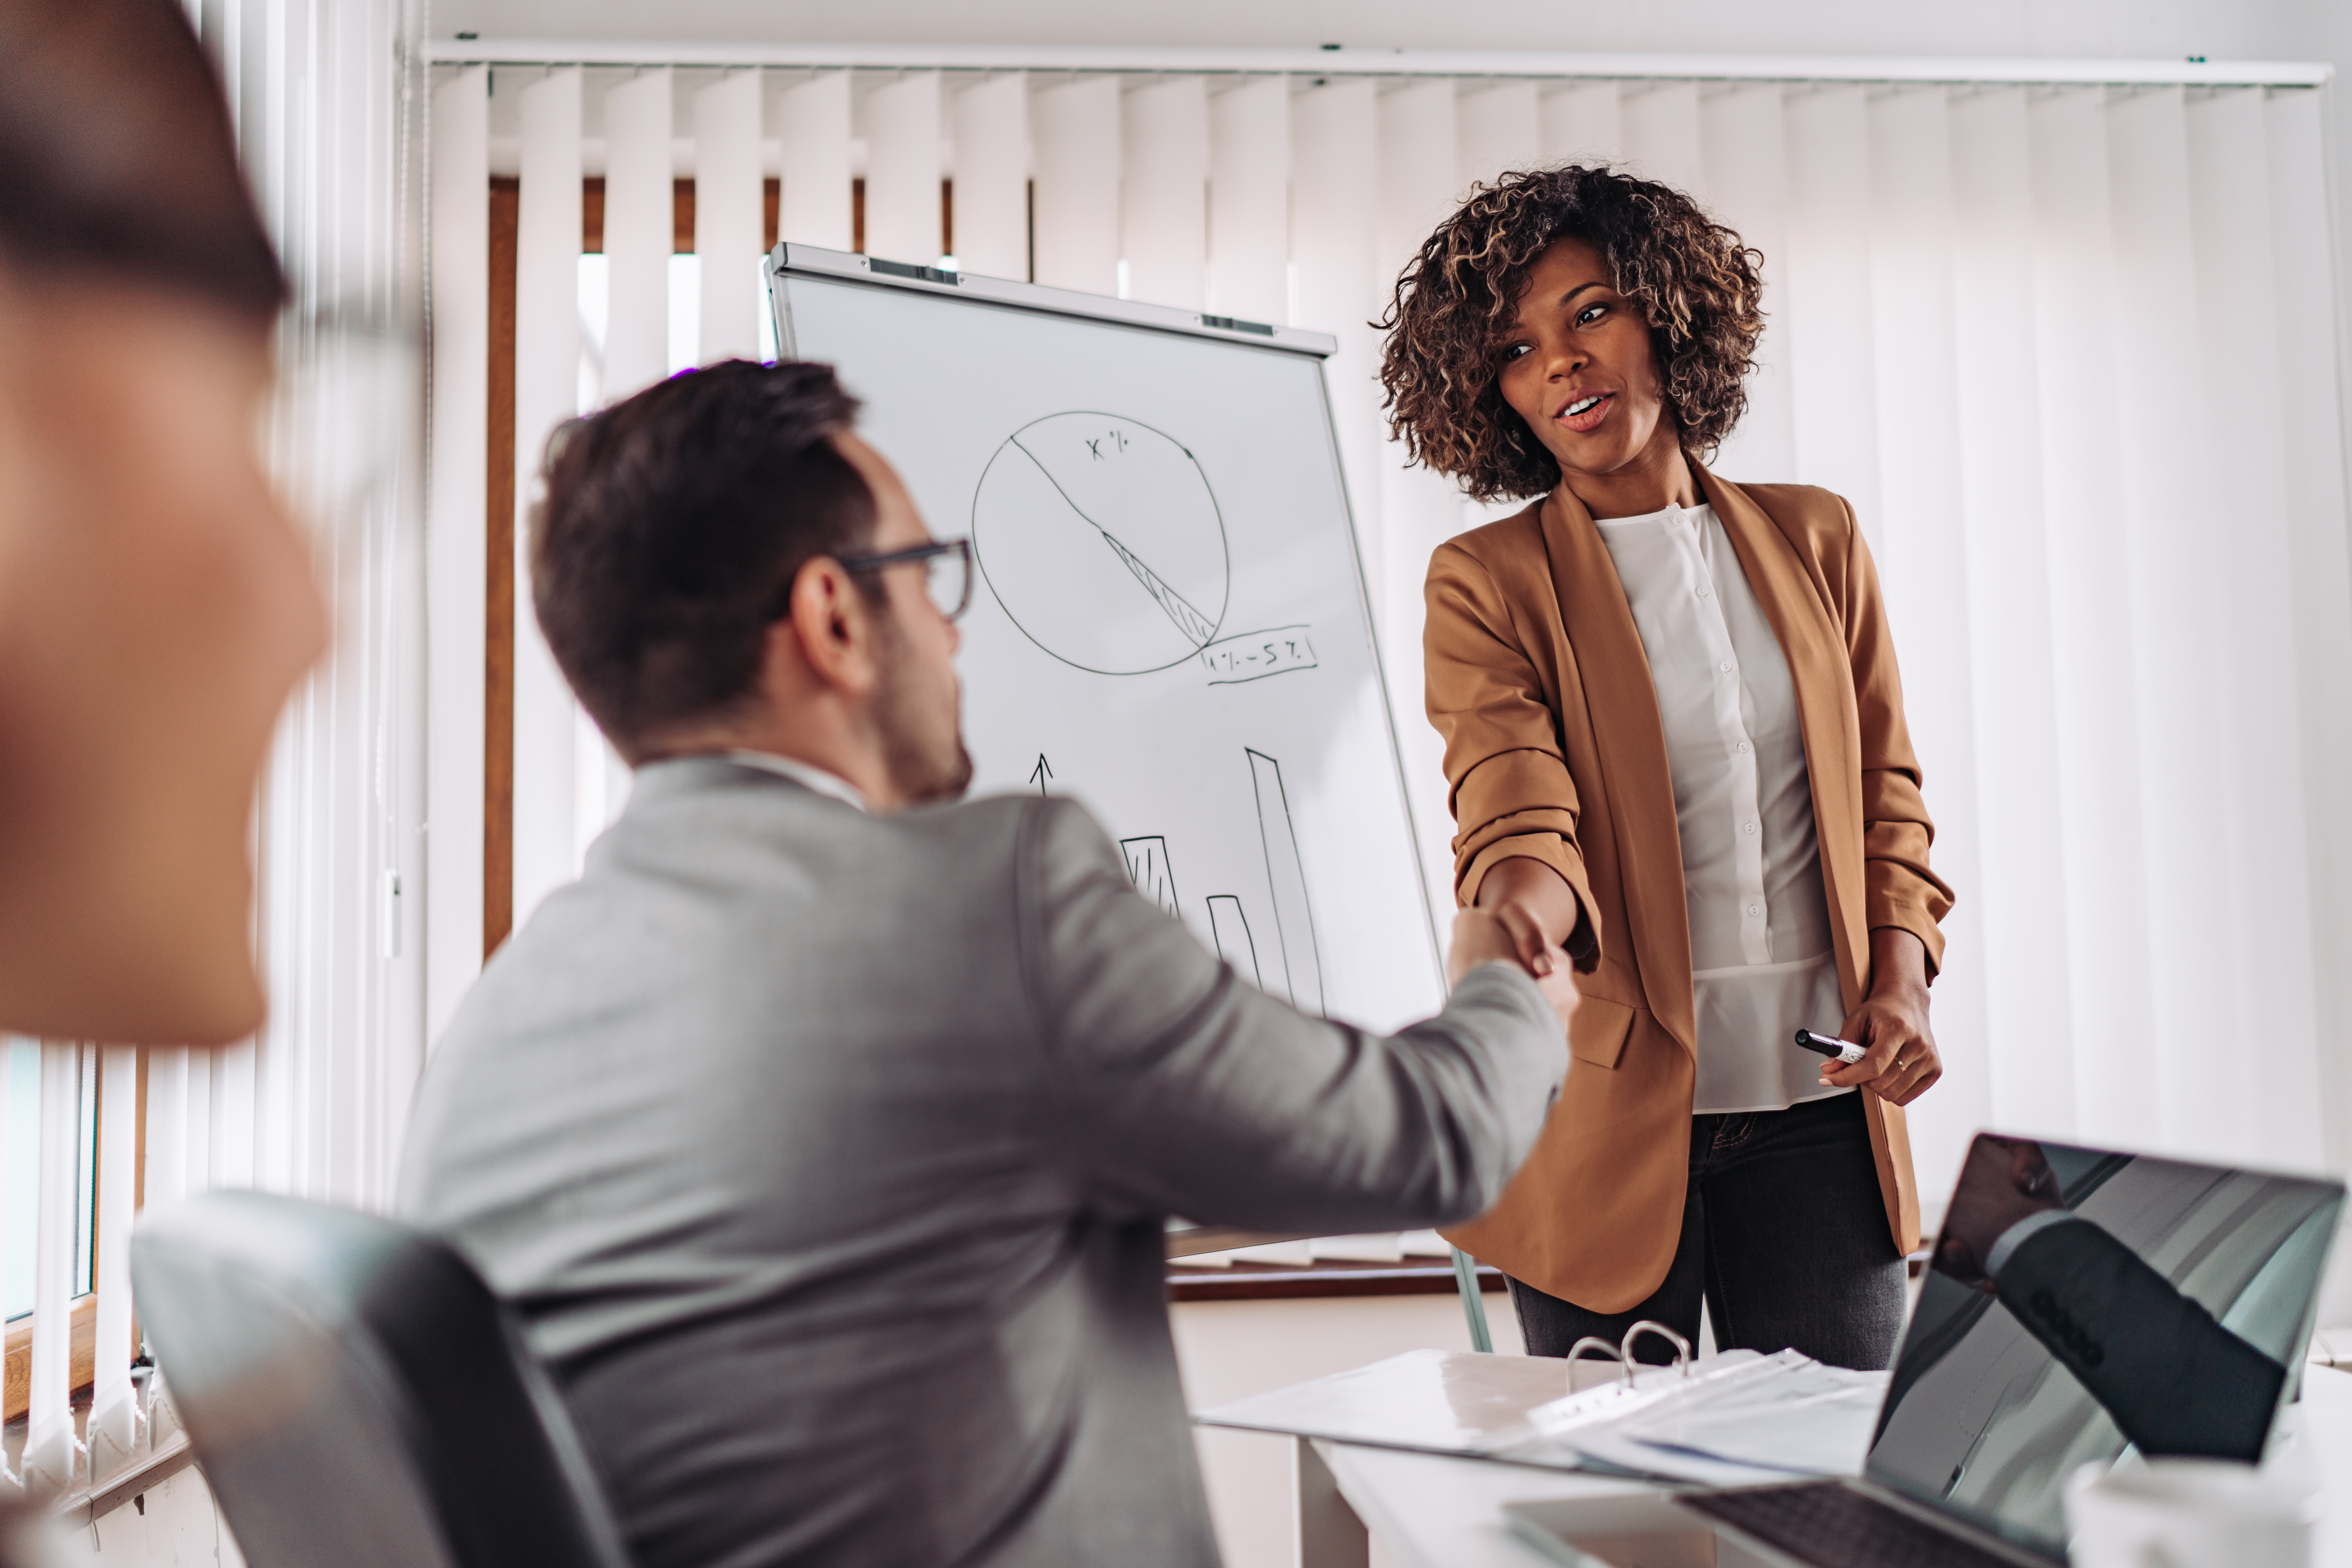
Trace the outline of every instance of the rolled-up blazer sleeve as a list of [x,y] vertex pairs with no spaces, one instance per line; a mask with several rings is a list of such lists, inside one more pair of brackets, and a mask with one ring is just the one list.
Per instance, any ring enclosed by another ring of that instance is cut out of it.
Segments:
[[1427,710],[1443,741],[1450,806],[1458,830],[1454,841],[1455,895],[1461,907],[1474,906],[1485,875],[1501,860],[1533,858],[1558,871],[1576,893],[1581,916],[1566,946],[1578,971],[1590,973],[1597,964],[1601,933],[1598,909],[1578,840],[1580,795],[1563,756],[1554,695],[1547,692],[1511,622],[1507,605],[1489,573],[1471,553],[1450,542],[1433,552],[1426,582],[1424,637]]
[[1923,798],[1921,770],[1907,731],[1896,658],[1873,557],[1847,504],[1848,544],[1843,588],[1845,640],[1853,685],[1859,729],[1866,922],[1870,929],[1894,927],[1915,934],[1926,947],[1930,976],[1939,970],[1945,944],[1939,923],[1953,906],[1954,893],[1930,868],[1933,825]]

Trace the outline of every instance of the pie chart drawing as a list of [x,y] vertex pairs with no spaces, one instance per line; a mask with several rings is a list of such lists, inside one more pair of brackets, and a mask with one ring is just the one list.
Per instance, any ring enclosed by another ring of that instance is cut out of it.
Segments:
[[1072,667],[1104,675],[1134,675],[1162,669],[1190,659],[1218,636],[1230,592],[1230,557],[1220,510],[1201,467],[1187,448],[1165,433],[1119,415],[1076,410],[1040,418],[1016,430],[993,454],[974,491],[971,527],[974,552],[992,593],[1014,625],[1043,650]]

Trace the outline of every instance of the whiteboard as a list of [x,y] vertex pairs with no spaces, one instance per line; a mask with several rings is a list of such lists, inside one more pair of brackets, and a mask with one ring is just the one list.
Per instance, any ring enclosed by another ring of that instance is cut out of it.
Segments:
[[1034,791],[1076,799],[1118,840],[1131,879],[1249,981],[1307,1011],[1385,1031],[1436,1011],[1444,983],[1322,377],[1330,339],[1038,287],[905,267],[793,245],[777,247],[768,269],[782,353],[831,364],[863,404],[860,431],[898,468],[935,534],[972,538],[975,578],[959,658],[976,793]]

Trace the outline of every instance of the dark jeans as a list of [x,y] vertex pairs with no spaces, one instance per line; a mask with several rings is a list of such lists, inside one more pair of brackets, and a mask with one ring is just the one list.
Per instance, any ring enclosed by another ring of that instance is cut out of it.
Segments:
[[[1903,1321],[1906,1271],[1892,1242],[1858,1091],[1777,1111],[1695,1116],[1681,1236],[1665,1279],[1652,1296],[1630,1310],[1612,1314],[1592,1311],[1511,1279],[1509,1287],[1528,1353],[1560,1356],[1582,1335],[1598,1335],[1614,1345],[1635,1321],[1657,1320],[1697,1344],[1703,1295],[1718,1349],[1797,1350],[1824,1363],[1872,1371],[1888,1366]],[[1644,1335],[1635,1350],[1643,1362],[1668,1362],[1673,1348],[1656,1335]]]

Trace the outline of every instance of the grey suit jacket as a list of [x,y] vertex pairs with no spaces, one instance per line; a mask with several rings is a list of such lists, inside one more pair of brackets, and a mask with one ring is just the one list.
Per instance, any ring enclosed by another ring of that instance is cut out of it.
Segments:
[[551,897],[485,970],[425,1072],[404,1158],[401,1213],[452,1238],[520,1310],[568,1390],[644,1568],[788,1563],[1211,1564],[1216,1560],[1164,1313],[1162,1216],[1334,1234],[1456,1222],[1488,1206],[1531,1146],[1567,1063],[1560,1027],[1533,983],[1503,964],[1468,975],[1441,1016],[1387,1039],[1301,1016],[1239,980],[1129,884],[1116,847],[1079,807],[1022,795],[874,818],[761,769],[701,758],[648,766],[577,884]]

